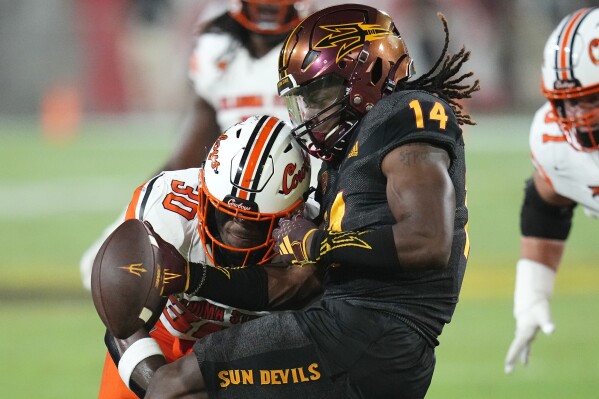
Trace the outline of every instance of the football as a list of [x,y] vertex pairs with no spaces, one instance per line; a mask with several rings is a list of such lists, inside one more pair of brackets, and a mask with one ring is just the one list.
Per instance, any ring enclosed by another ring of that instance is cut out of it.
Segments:
[[[168,267],[163,267],[165,260],[169,261],[171,246],[165,251],[158,243],[165,243],[153,230],[150,225],[136,219],[130,219],[118,226],[104,242],[95,258],[92,271],[92,296],[95,307],[103,323],[116,338],[125,339],[144,326],[148,329],[152,327],[159,317],[166,302],[165,283],[186,279],[185,272],[177,274],[170,273]],[[166,282],[164,274],[169,275]],[[186,265],[184,259],[182,264]]]

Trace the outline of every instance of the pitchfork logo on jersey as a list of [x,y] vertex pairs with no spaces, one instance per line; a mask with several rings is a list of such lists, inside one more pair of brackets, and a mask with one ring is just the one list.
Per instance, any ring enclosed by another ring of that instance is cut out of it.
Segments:
[[595,198],[593,197],[599,196],[599,186],[588,186],[592,193],[592,197]]
[[367,24],[361,22],[357,23],[349,23],[345,24],[320,26],[321,29],[333,32],[318,42],[313,49],[321,49],[339,47],[335,62],[337,62],[350,52],[363,45],[368,41],[370,42],[382,39],[389,35],[393,35],[393,32],[383,28],[379,25],[373,24]]
[[359,237],[364,234],[369,233],[369,231],[351,232],[339,232],[329,231],[327,236],[322,242],[320,248],[320,256],[321,256],[333,250],[338,248],[351,246],[365,249],[370,250],[373,248],[367,243]]

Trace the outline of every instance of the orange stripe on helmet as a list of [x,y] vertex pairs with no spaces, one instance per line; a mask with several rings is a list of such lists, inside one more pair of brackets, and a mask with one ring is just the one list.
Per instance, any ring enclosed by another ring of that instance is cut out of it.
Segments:
[[[250,155],[248,158],[244,172],[239,186],[245,188],[249,188],[258,166],[259,160],[265,146],[274,128],[280,120],[270,116],[262,128],[260,133],[256,139]],[[243,190],[239,190],[238,197],[242,199],[247,200],[249,196],[249,191]]]
[[576,13],[573,17],[567,26],[564,32],[560,46],[559,67],[562,69],[561,74],[561,80],[567,80],[568,78],[567,73],[570,68],[567,65],[567,59],[571,52],[566,51],[566,47],[571,47],[570,44],[574,28],[585,14],[589,12],[589,9],[583,9]]

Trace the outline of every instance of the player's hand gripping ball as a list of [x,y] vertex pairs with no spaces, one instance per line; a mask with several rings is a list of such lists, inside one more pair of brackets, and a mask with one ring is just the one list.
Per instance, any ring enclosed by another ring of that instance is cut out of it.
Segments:
[[307,241],[310,236],[318,230],[316,225],[299,214],[295,214],[285,218],[281,218],[279,222],[279,226],[273,230],[273,237],[275,241],[275,246],[279,253],[282,261],[289,264],[299,265],[314,264],[316,259],[311,259],[307,245]]
[[105,240],[94,261],[92,272],[92,298],[97,311],[105,326],[116,338],[125,339],[143,327],[149,330],[158,319],[166,302],[166,298],[171,294],[183,292],[189,287],[189,264],[172,245],[166,242],[154,231],[149,223],[135,219],[131,219],[124,222]]

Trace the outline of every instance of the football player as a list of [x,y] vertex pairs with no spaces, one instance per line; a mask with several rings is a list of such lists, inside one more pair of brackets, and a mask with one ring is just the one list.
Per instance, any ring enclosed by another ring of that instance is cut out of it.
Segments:
[[[289,118],[285,105],[276,92],[277,75],[276,66],[281,45],[287,33],[305,16],[311,0],[226,0],[230,3],[228,11],[201,26],[195,40],[195,44],[189,65],[189,77],[193,85],[194,93],[193,109],[182,135],[166,163],[160,170],[174,170],[196,167],[205,159],[208,150],[220,132],[252,115],[271,115],[287,122]],[[104,239],[124,220],[121,214],[83,254],[79,264],[84,287],[89,290],[93,260]],[[313,161],[313,169],[319,167]]]
[[529,142],[534,169],[532,177],[526,181],[520,216],[521,242],[520,258],[517,263],[513,313],[516,320],[515,336],[508,350],[505,361],[505,373],[511,373],[518,362],[527,364],[532,342],[539,330],[550,335],[555,329],[550,310],[550,302],[553,292],[556,273],[561,260],[572,223],[573,211],[577,204],[581,205],[588,216],[599,217],[599,7],[580,9],[563,18],[550,35],[544,49],[542,71],[542,94],[548,100],[535,114],[530,130]]
[[[108,333],[105,340],[109,350],[104,366],[99,397],[107,399],[141,398],[153,370],[190,352],[194,342],[205,335],[267,314],[267,310],[301,308],[320,290],[320,283],[312,268],[288,268],[276,264],[272,231],[281,217],[308,210],[304,200],[309,190],[310,158],[291,137],[289,126],[272,116],[252,117],[230,128],[215,141],[203,167],[163,172],[138,188],[127,210],[127,219],[134,218],[149,222],[154,232],[177,251],[185,261],[191,262],[190,284],[186,293],[169,296],[161,316],[150,335],[144,328],[126,339],[117,339]],[[243,267],[249,265],[263,265],[263,267]]]
[[287,33],[303,18],[308,7],[308,0],[229,0],[230,6],[228,11],[203,25],[197,35],[189,66],[189,76],[195,92],[194,112],[187,130],[166,164],[165,171],[197,166],[205,157],[206,153],[216,138],[218,133],[252,115],[272,115],[284,121],[289,120],[286,108],[273,87],[277,80],[276,65],[280,47]]
[[457,102],[478,90],[478,81],[467,83],[468,74],[459,73],[470,52],[447,55],[448,31],[445,17],[441,17],[446,33],[445,48],[432,70],[412,81],[412,60],[394,23],[386,13],[365,5],[346,4],[323,9],[304,19],[287,38],[279,58],[279,92],[286,100],[294,126],[293,133],[312,154],[324,160],[325,167],[320,176],[321,211],[325,223],[319,227],[300,215],[282,219],[274,235],[282,259],[301,268],[315,266],[325,274],[323,298],[299,311],[272,314],[204,337],[194,345],[194,353],[160,368],[150,383],[146,398],[208,397],[213,398],[424,398],[435,368],[435,351],[443,326],[450,321],[458,299],[469,250],[466,200],[464,143],[460,125],[474,123]]

